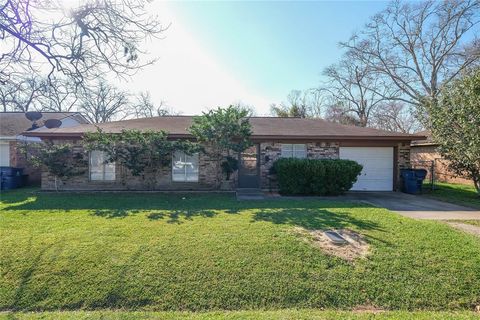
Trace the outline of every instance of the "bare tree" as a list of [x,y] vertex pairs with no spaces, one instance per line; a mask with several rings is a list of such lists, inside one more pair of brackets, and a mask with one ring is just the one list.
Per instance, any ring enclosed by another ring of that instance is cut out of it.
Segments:
[[298,117],[302,118],[320,116],[321,106],[320,96],[317,90],[310,89],[305,91],[297,90],[293,90],[288,94],[286,102],[282,102],[279,104],[272,104],[270,108],[271,110],[271,114],[280,117]]
[[389,131],[393,131],[407,133],[414,133],[423,129],[422,125],[415,116],[415,110],[413,110],[412,106],[401,102],[392,101],[384,104],[375,110],[372,116],[372,121],[371,125],[376,128]]
[[78,99],[78,95],[80,87],[64,78],[58,78],[56,77],[51,79],[47,82],[43,91],[41,100],[42,104],[41,111],[65,112],[69,112],[75,109]]
[[69,77],[76,83],[83,83],[109,71],[120,77],[131,75],[140,68],[153,62],[152,60],[141,62],[139,56],[145,52],[141,50],[141,46],[146,37],[156,35],[164,30],[156,20],[148,15],[146,7],[148,0],[84,0],[75,8],[67,12],[61,5],[62,1],[41,0],[37,1],[24,1],[6,0],[0,7],[0,39],[3,51],[0,55],[0,83],[14,82],[19,73],[48,74],[48,80],[57,71]]
[[154,103],[149,92],[146,91],[141,93],[135,97],[135,101],[132,106],[133,114],[135,118],[142,118],[160,116],[165,116],[171,113],[169,109],[166,106],[165,102],[161,101],[157,104]]
[[352,37],[348,42],[341,43],[342,47],[347,49],[352,56],[361,61],[375,72],[389,82],[387,86],[393,86],[401,91],[402,95],[394,99],[419,106],[425,97],[436,99],[441,85],[447,84],[469,66],[479,62],[480,56],[480,43],[478,39],[478,26],[480,22],[480,2],[476,0],[454,1],[456,0],[439,1],[405,2],[397,0],[391,3],[387,9],[373,17],[362,32]]
[[324,119],[329,121],[338,123],[346,125],[359,126],[361,125],[359,120],[357,116],[352,115],[348,108],[344,106],[342,102],[338,101],[333,101],[325,106]]
[[111,121],[124,119],[128,113],[129,101],[127,93],[112,86],[103,80],[100,80],[97,85],[83,91],[81,95],[79,111],[92,123],[102,123]]
[[41,109],[41,105],[39,98],[45,90],[45,82],[38,77],[17,78],[17,82],[11,82],[1,85],[0,86],[0,102],[2,106],[3,112],[11,111],[24,112]]
[[[350,122],[357,124],[364,127],[368,125],[370,117],[377,107],[387,100],[394,99],[398,94],[398,90],[393,89],[389,86],[385,85],[384,81],[367,65],[355,59],[348,52],[339,63],[326,68],[323,73],[327,79],[319,91],[324,93],[330,96],[330,100],[335,102],[333,108],[329,111],[337,115],[341,114],[348,117]],[[338,108],[340,102],[341,108]]]
[[4,85],[0,85],[0,102],[2,107],[2,111],[4,112],[13,111],[14,107],[12,102],[13,96],[16,91],[16,87],[10,84],[2,84]]

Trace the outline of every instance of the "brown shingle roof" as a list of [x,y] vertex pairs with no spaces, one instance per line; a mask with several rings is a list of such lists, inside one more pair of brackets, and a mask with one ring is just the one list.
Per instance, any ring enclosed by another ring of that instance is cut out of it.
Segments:
[[416,135],[424,136],[425,138],[426,139],[422,139],[412,142],[411,145],[414,146],[420,146],[435,145],[439,144],[434,141],[430,131],[428,130],[425,130],[417,132],[414,134]]
[[[270,138],[301,139],[329,138],[346,139],[363,139],[367,138],[383,140],[407,140],[424,139],[425,137],[395,132],[384,131],[371,128],[366,128],[343,125],[326,121],[321,119],[286,118],[272,117],[252,117],[249,119],[252,126],[253,133],[252,138]],[[42,132],[30,133],[28,135],[49,136],[79,136],[86,132],[92,132],[97,130],[96,126],[109,133],[118,133],[125,129],[150,130],[163,130],[169,133],[171,137],[186,137],[190,136],[188,129],[191,125],[193,116],[166,116],[164,117],[156,117],[118,121],[94,125],[95,124],[86,124],[73,127],[44,130]]]
[[[32,122],[25,117],[25,113],[21,112],[0,112],[0,136],[16,136],[21,134],[27,130],[32,127]],[[42,112],[42,118],[36,122],[39,127],[43,126],[44,122],[49,119],[63,119],[67,117],[77,115],[81,115],[76,112]]]

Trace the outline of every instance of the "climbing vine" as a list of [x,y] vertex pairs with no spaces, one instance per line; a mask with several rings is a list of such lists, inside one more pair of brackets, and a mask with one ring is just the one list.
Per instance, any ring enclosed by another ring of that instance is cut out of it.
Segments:
[[190,155],[202,150],[198,143],[187,140],[169,140],[167,131],[156,131],[122,130],[121,133],[107,133],[99,129],[95,132],[85,134],[83,142],[86,150],[90,151],[94,150],[103,151],[106,156],[106,162],[115,162],[125,167],[135,176],[149,177],[154,180],[156,173],[171,162],[171,155],[176,151],[182,151]]

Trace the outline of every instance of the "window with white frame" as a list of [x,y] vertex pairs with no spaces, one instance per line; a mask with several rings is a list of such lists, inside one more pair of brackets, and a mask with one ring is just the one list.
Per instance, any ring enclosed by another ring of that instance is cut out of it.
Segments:
[[0,141],[0,166],[6,166],[6,167],[10,166],[10,147],[9,142],[6,142]]
[[106,163],[106,154],[102,151],[97,151],[95,150],[90,152],[89,167],[90,180],[95,181],[115,181],[115,163]]
[[281,147],[281,157],[286,158],[306,158],[307,156],[307,149],[305,144],[282,144]]
[[172,164],[172,181],[179,182],[197,182],[199,174],[198,167],[199,159],[198,152],[192,155],[188,155],[184,152],[180,151],[175,151],[173,155]]

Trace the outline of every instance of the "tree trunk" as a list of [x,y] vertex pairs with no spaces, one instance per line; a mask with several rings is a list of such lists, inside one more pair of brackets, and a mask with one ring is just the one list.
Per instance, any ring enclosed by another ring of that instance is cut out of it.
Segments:
[[476,187],[477,194],[480,198],[480,177],[476,176],[474,176],[473,178],[475,189]]

